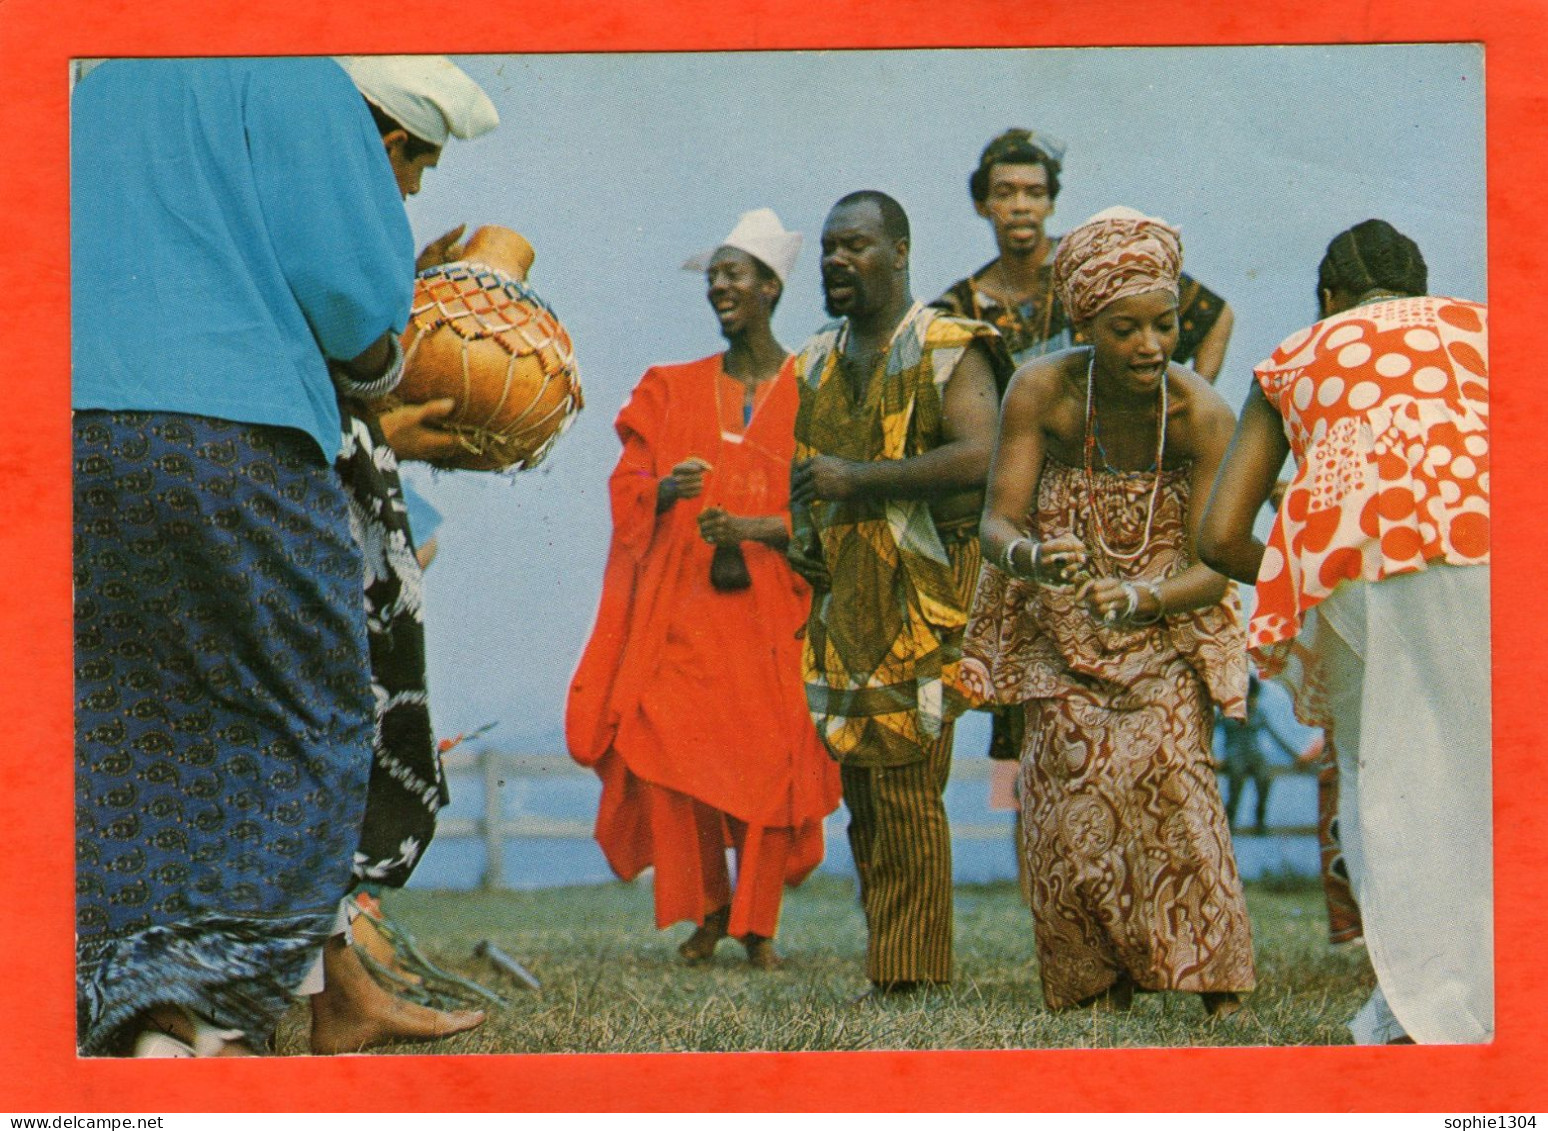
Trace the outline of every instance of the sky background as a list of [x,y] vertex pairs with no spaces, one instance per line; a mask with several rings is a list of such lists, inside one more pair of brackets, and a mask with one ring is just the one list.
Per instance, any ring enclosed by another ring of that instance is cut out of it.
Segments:
[[1290,333],[1314,320],[1315,268],[1331,236],[1366,217],[1383,217],[1418,242],[1429,264],[1431,291],[1486,302],[1483,50],[1475,45],[1351,47],[1069,49],[456,57],[500,108],[501,128],[473,142],[452,142],[407,208],[420,245],[459,222],[501,224],[523,232],[538,251],[529,280],[563,319],[574,341],[588,405],[539,470],[508,476],[409,468],[407,478],[443,513],[439,557],[427,577],[430,684],[436,729],[447,736],[498,719],[491,743],[518,753],[559,753],[567,685],[594,619],[609,534],[606,480],[619,451],[612,420],[649,365],[695,359],[723,348],[699,276],[679,268],[688,255],[717,245],[744,210],[768,206],[808,239],[775,317],[775,334],[792,351],[823,321],[815,244],[826,212],[836,198],[861,187],[886,190],[904,205],[913,226],[912,283],[925,301],[994,256],[992,234],[970,205],[966,179],[986,141],[1011,125],[1049,132],[1068,144],[1052,232],[1061,234],[1101,208],[1125,203],[1181,227],[1187,270],[1232,303],[1237,325],[1218,387],[1239,408],[1254,364]]

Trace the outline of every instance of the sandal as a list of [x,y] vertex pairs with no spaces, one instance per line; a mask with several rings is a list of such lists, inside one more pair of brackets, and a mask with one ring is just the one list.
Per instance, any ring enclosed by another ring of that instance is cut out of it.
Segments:
[[750,933],[740,939],[746,951],[748,963],[755,969],[767,971],[776,969],[782,965],[783,960],[775,950],[772,938]]
[[137,1058],[178,1058],[211,1057],[219,1055],[228,1043],[244,1040],[245,1034],[240,1030],[218,1028],[182,1006],[168,1007],[176,1010],[193,1034],[191,1042],[181,1038],[169,1030],[166,1022],[157,1019],[155,1014],[159,1012],[165,1017],[165,1010],[154,1010],[147,1020],[150,1027],[137,1036],[132,1055]]
[[703,925],[697,928],[678,948],[679,955],[690,965],[698,965],[710,960],[718,943],[726,937],[730,913],[729,905],[706,914]]
[[139,1034],[134,1044],[132,1056],[136,1058],[194,1058],[197,1054],[192,1046],[158,1029],[149,1029]]

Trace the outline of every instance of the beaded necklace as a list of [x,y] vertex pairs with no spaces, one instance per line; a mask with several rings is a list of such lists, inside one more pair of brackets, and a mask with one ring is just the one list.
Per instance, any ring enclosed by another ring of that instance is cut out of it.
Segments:
[[1394,291],[1379,287],[1374,287],[1359,297],[1354,304],[1355,307],[1414,297],[1405,293]]
[[[1039,336],[1033,344],[1039,347],[1039,353],[1048,352],[1048,344],[1055,301],[1055,290],[1051,268],[1048,282],[1042,297],[1042,324]],[[994,264],[1005,296],[998,304],[1019,327],[1023,324],[1021,318],[1021,306],[1009,297],[1015,293],[1005,269],[1003,257],[997,257]],[[969,278],[968,289],[972,306],[972,318],[982,321],[993,321],[984,315],[979,300],[979,290]],[[1050,263],[1058,245],[1058,239],[1053,239],[1044,261]]]
[[1109,472],[1120,475],[1153,472],[1157,466],[1154,462],[1146,468],[1141,469],[1137,472],[1120,469],[1113,465],[1101,439],[1099,421],[1094,421],[1095,445],[1104,467]]
[[1093,527],[1099,545],[1109,558],[1122,562],[1132,562],[1142,556],[1148,547],[1152,532],[1162,478],[1168,409],[1168,380],[1163,369],[1160,394],[1158,400],[1157,446],[1153,468],[1154,478],[1147,510],[1144,532],[1139,546],[1131,553],[1114,550],[1106,538],[1098,501],[1094,470],[1095,454],[1099,443],[1094,392],[1095,349],[1092,348],[1087,370],[1084,451],[1084,477]]

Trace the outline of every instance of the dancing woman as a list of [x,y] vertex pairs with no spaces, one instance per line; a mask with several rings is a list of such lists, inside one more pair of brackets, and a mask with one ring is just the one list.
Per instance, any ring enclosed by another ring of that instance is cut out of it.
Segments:
[[1247,675],[1237,603],[1224,578],[1194,559],[1195,498],[1203,498],[1221,461],[1233,423],[1232,412],[1204,379],[1168,360],[1176,341],[1181,244],[1173,228],[1126,208],[1101,212],[1062,240],[1053,268],[1063,303],[1091,344],[1039,358],[1019,370],[1005,398],[980,537],[986,563],[968,636],[962,676],[971,694],[1024,705],[1026,724],[1021,760],[1023,834],[1044,999],[1054,1009],[1102,1002],[1124,1008],[1135,989],[1199,992],[1210,1015],[1232,1013],[1255,983],[1249,924],[1211,759],[1213,707],[1241,716]]
[[[1201,527],[1200,554],[1232,577],[1258,585],[1249,641],[1263,671],[1290,684],[1301,720],[1329,728],[1338,756],[1340,836],[1379,987],[1350,1026],[1358,1043],[1457,1043],[1486,1041],[1493,1031],[1489,675],[1489,477],[1487,307],[1427,294],[1427,268],[1417,245],[1383,220],[1368,220],[1334,237],[1319,268],[1318,291],[1323,320],[1289,337],[1261,364]],[[1291,452],[1297,466],[1266,545],[1252,536],[1253,519]]]

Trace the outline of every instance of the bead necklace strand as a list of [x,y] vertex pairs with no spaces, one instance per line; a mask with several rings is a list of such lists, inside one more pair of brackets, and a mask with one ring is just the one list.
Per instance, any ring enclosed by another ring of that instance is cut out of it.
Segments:
[[1154,467],[1154,478],[1148,506],[1144,531],[1140,544],[1133,552],[1124,553],[1113,549],[1106,538],[1097,498],[1094,469],[1095,451],[1098,443],[1094,391],[1095,349],[1092,347],[1087,374],[1084,450],[1084,475],[1094,530],[1101,549],[1114,561],[1131,562],[1142,556],[1148,547],[1152,532],[1162,478],[1168,410],[1168,383],[1165,368],[1162,373],[1160,396],[1158,402],[1157,445]]
[[[1048,342],[1051,330],[1052,314],[1055,302],[1055,289],[1051,269],[1048,283],[1044,291],[1042,303],[1042,324],[1040,337],[1035,341],[1040,353],[1048,353]],[[1005,269],[1002,255],[996,259],[995,264],[1005,298],[1000,303],[1002,309],[1019,322],[1020,306],[1009,297],[1015,293]],[[983,314],[979,300],[979,292],[970,278],[968,288],[972,304],[972,318],[983,321],[990,321]],[[1059,242],[1053,240],[1045,260],[1050,262]]]

